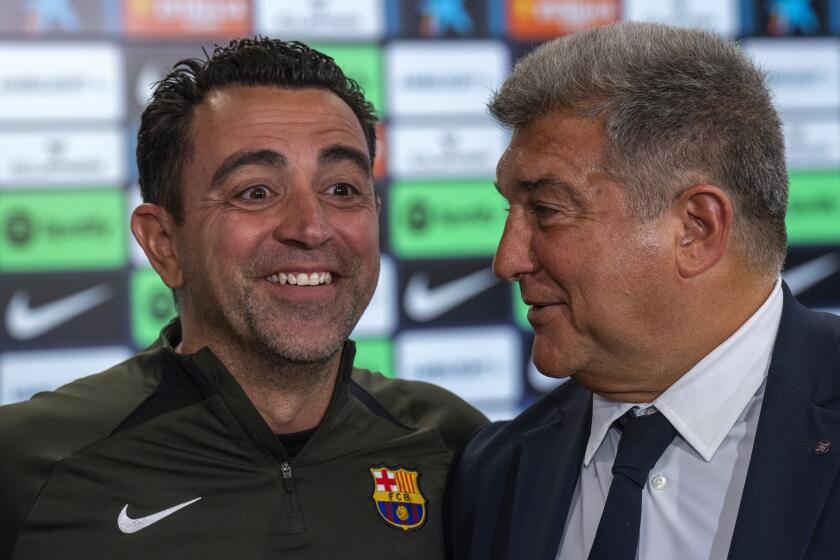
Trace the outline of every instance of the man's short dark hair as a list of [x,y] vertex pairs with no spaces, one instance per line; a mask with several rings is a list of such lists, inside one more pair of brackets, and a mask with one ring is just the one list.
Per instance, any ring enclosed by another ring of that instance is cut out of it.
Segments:
[[375,108],[366,99],[358,83],[345,75],[332,58],[299,42],[288,42],[261,37],[232,40],[227,46],[216,46],[211,54],[203,59],[187,59],[179,61],[165,78],[159,82],[141,118],[136,152],[140,189],[144,200],[164,207],[179,224],[183,221],[183,208],[180,185],[182,165],[193,149],[189,131],[195,109],[209,93],[227,86],[273,86],[291,89],[317,88],[333,92],[351,108],[359,120],[367,141],[371,164],[375,156]]
[[525,126],[555,110],[567,110],[602,121],[605,130],[607,170],[626,186],[629,201],[640,219],[653,219],[668,207],[680,191],[693,183],[710,182],[726,190],[734,205],[733,238],[748,266],[777,276],[786,254],[785,216],[788,194],[782,127],[761,72],[736,45],[708,32],[649,23],[626,22],[565,36],[545,44],[521,60],[489,104],[490,113],[502,124],[513,128]]

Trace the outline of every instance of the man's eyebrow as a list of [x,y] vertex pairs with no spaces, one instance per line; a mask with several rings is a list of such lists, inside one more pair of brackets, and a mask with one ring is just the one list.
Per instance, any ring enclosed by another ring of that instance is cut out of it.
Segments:
[[536,190],[547,188],[547,189],[558,190],[562,191],[570,197],[572,201],[579,204],[583,201],[576,189],[567,182],[554,176],[549,175],[533,180],[523,180],[518,183],[518,188],[527,192],[532,192]]
[[371,162],[367,154],[351,146],[340,144],[336,144],[325,147],[321,150],[318,157],[319,166],[343,161],[348,161],[352,163],[363,173],[369,178],[371,175]]
[[285,167],[288,161],[284,155],[276,151],[264,149],[262,150],[238,152],[228,157],[215,171],[211,180],[211,188],[218,188],[225,179],[236,170],[244,166],[256,164],[278,167]]

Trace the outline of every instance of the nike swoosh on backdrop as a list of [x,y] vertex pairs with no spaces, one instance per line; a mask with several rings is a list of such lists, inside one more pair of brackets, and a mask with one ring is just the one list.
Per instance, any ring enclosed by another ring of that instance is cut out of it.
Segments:
[[792,268],[783,273],[783,278],[790,288],[793,295],[798,295],[840,270],[840,255],[833,253],[829,253],[805,263]]
[[120,531],[126,534],[130,534],[141,530],[165,518],[179,510],[199,501],[202,497],[198,497],[153,514],[135,519],[130,518],[127,513],[128,504],[125,505],[118,516],[117,524]]
[[403,301],[406,314],[411,319],[419,322],[432,320],[444,314],[496,284],[498,280],[489,267],[466,276],[429,289],[429,276],[425,273],[417,273],[410,279],[405,291]]
[[23,341],[34,339],[103,303],[112,297],[113,291],[108,284],[102,284],[61,298],[34,308],[30,307],[30,295],[28,289],[20,289],[15,292],[10,299],[5,316],[6,329],[12,338]]

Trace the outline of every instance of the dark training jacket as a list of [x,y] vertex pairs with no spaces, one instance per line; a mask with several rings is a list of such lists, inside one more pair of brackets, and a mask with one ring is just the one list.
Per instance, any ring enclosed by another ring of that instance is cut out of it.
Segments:
[[324,419],[298,455],[291,457],[223,364],[206,348],[190,356],[176,354],[171,343],[181,336],[176,322],[152,347],[103,373],[80,379],[55,391],[37,395],[29,401],[0,407],[0,558],[28,559],[183,558],[222,559],[292,558],[427,559],[443,557],[441,505],[447,470],[455,452],[487,419],[460,399],[431,384],[392,379],[353,367],[354,343],[345,344],[337,385]]

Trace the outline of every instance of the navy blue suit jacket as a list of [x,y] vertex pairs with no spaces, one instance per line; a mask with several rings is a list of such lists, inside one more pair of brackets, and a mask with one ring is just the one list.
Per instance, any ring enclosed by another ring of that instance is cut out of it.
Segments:
[[[840,317],[811,311],[797,302],[785,287],[782,318],[773,353],[746,482],[729,553],[729,560],[778,559],[840,559],[840,362]],[[494,423],[480,431],[466,447],[450,480],[447,527],[449,555],[457,559],[555,559],[582,462],[591,422],[592,394],[571,379],[511,421]],[[826,454],[824,444],[817,453],[818,442],[834,444]]]

